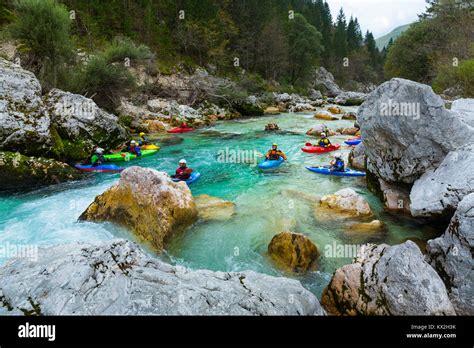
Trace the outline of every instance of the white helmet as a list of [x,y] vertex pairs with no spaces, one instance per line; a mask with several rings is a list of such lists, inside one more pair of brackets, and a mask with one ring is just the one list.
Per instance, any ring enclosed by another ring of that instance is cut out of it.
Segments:
[[320,134],[322,137],[326,137],[326,134],[327,133],[323,132]]
[[342,154],[341,153],[337,153],[333,156],[336,158],[342,159]]
[[136,144],[136,141],[134,140],[132,140],[130,144]]
[[104,150],[105,149],[98,147],[100,148],[98,148],[94,151],[98,154],[103,154]]
[[184,159],[181,159],[179,162],[179,164],[185,164],[188,162]]

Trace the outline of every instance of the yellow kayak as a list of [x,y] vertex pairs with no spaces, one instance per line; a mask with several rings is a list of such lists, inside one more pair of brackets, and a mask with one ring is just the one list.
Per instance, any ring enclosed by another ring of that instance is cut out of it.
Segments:
[[148,144],[150,145],[144,145],[140,146],[141,149],[146,150],[159,150],[160,148],[161,147],[153,144]]

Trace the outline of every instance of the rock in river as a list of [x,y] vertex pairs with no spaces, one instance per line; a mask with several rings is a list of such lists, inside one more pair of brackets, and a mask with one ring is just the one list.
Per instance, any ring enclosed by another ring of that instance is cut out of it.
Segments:
[[359,109],[358,121],[360,125],[367,156],[371,166],[369,170],[373,171],[378,177],[388,182],[395,182],[412,183],[422,175],[429,170],[436,169],[441,162],[448,153],[474,140],[474,113],[466,115],[445,108],[443,100],[429,86],[403,79],[395,78],[379,86],[375,91],[370,94],[368,99]]
[[408,241],[402,244],[394,246],[383,245],[363,245],[352,264],[344,266],[336,270],[329,284],[323,293],[321,302],[329,314],[342,315],[455,315],[454,308],[448,297],[446,288],[438,274],[424,259],[420,250],[415,243]]
[[309,238],[302,234],[290,232],[281,232],[273,237],[268,247],[269,255],[277,262],[294,271],[305,271],[311,268],[316,260],[319,256],[319,252],[317,247]]
[[122,172],[119,182],[100,195],[96,197],[94,201],[79,218],[79,220],[98,221],[110,221],[128,227],[142,240],[149,242],[159,251],[163,249],[165,240],[172,234],[182,231],[194,222],[197,218],[197,208],[188,186],[183,182],[174,183],[168,174],[148,168],[136,167],[129,167]]
[[474,263],[473,259],[474,241],[474,193],[465,197],[459,204],[456,212],[450,223],[449,227],[441,237],[429,241],[427,247],[427,260],[436,270],[443,280],[448,290],[448,294],[458,315],[474,315]]
[[204,220],[226,220],[232,217],[235,213],[235,205],[233,202],[227,201],[217,197],[214,197],[204,194],[194,197],[197,206],[199,217]]
[[40,83],[34,74],[24,69],[20,66],[10,62],[0,57],[0,149],[14,152],[18,151],[26,155],[45,155],[52,147],[52,140],[50,130],[50,120],[48,112],[43,103],[41,96],[42,91]]
[[55,160],[37,157],[30,157],[22,155],[18,153],[0,151],[0,191],[9,190],[27,190],[36,188],[40,186],[60,183],[61,182],[78,180],[84,177],[80,172],[66,164]]
[[299,281],[281,277],[274,277],[249,271],[241,272],[214,272],[206,270],[190,270],[180,266],[173,266],[147,255],[137,244],[124,240],[116,240],[97,243],[93,245],[82,244],[71,244],[39,249],[38,261],[34,261],[24,258],[12,260],[0,269],[0,314],[75,315],[325,315],[315,295],[303,288]]
[[474,143],[449,153],[436,170],[431,170],[427,172],[416,181],[412,188],[410,195],[411,204],[410,208],[413,216],[421,216],[428,217],[452,214],[461,200],[470,193],[474,193]]
[[350,188],[346,188],[336,192],[334,194],[323,196],[316,208],[316,218],[326,217],[335,218],[368,218],[374,215],[373,214],[369,205],[365,199]]

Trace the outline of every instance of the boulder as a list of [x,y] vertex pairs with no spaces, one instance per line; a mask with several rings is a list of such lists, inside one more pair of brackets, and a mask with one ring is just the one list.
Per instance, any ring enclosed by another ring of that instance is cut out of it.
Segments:
[[438,274],[425,260],[417,245],[410,240],[402,244],[394,246],[383,245],[363,245],[353,263],[336,270],[329,284],[323,292],[321,303],[330,314],[343,315],[455,315],[453,306],[448,297],[446,288]]
[[316,208],[316,217],[320,218],[323,216],[338,218],[369,218],[373,216],[372,210],[366,200],[352,189],[350,188],[346,188],[329,195],[323,196]]
[[432,217],[452,215],[456,209],[460,201],[469,194],[474,192],[474,143],[449,153],[435,170],[430,170],[423,174],[413,185],[410,195],[411,205],[410,207],[412,215],[418,217]]
[[157,120],[145,120],[144,122],[148,131],[148,132],[153,133],[161,132],[166,130],[167,125],[161,121]]
[[232,217],[235,213],[235,205],[233,202],[227,201],[217,197],[213,197],[205,194],[202,194],[195,197],[194,198],[197,207],[199,218],[206,220],[226,220]]
[[347,127],[343,128],[337,128],[336,131],[337,132],[343,135],[348,135],[355,136],[359,131],[359,129],[355,127]]
[[319,252],[317,247],[309,238],[302,234],[290,232],[281,232],[273,237],[268,247],[268,252],[271,257],[280,264],[296,272],[308,270],[313,267],[315,262],[319,256]]
[[311,112],[316,110],[316,107],[308,103],[298,103],[290,107],[289,110],[291,112]]
[[161,251],[167,238],[173,234],[182,231],[189,226],[196,220],[198,212],[190,190],[184,182],[173,183],[168,174],[151,169],[133,166],[126,169],[122,172],[119,182],[97,197],[82,214],[78,219],[84,221],[110,221],[129,228],[142,240],[150,243],[156,250]]
[[342,109],[336,106],[331,106],[327,109],[330,113],[335,114],[342,114],[345,112]]
[[318,69],[314,70],[311,84],[312,88],[316,89],[320,91],[325,95],[331,97],[335,97],[341,93],[341,88],[335,83],[333,75],[323,67],[319,67]]
[[275,123],[270,123],[265,126],[265,131],[275,131],[280,130],[279,126]]
[[469,98],[471,99],[458,99],[453,102],[451,106],[451,111],[456,112],[463,121],[468,124],[472,127],[474,127],[474,98]]
[[11,152],[0,151],[0,191],[10,190],[14,191],[25,190],[30,190],[41,186],[82,179],[83,177],[80,172],[66,164],[55,160],[38,157],[31,157]]
[[125,142],[129,139],[129,134],[119,123],[117,117],[102,110],[93,100],[80,95],[62,91],[57,89],[52,89],[46,97],[45,103],[50,115],[52,125],[60,138],[56,137],[56,142],[55,146],[59,156],[66,159],[77,160],[86,158],[95,145],[105,148],[113,148]]
[[408,185],[390,183],[383,180],[379,179],[379,183],[383,198],[384,210],[395,213],[402,213],[407,215],[411,215],[411,209],[410,190]]
[[[357,114],[354,112],[347,112],[340,118],[343,120],[355,120],[353,121],[357,120]],[[359,128],[358,126],[357,128]]]
[[53,143],[50,128],[50,119],[41,97],[42,91],[40,83],[34,74],[24,69],[20,66],[10,62],[0,57],[0,85],[1,89],[0,98],[0,149],[14,152],[19,151],[26,155],[43,155],[51,151]]
[[362,171],[366,170],[365,160],[366,161],[365,151],[363,143],[360,143],[352,149],[350,153],[349,152],[348,161],[349,165],[354,169]]
[[339,120],[339,118],[330,113],[326,111],[318,111],[314,116],[314,118],[324,120],[331,120],[329,121],[335,120]]
[[312,89],[313,88],[309,89],[308,94],[309,99],[315,101],[323,99],[322,93],[318,90]]
[[320,124],[313,127],[305,133],[308,135],[313,136],[320,137],[321,133],[325,132],[328,136],[333,136],[337,134],[334,130],[327,128],[328,127],[324,124]]
[[286,103],[292,101],[292,97],[287,93],[284,93],[280,94],[275,94],[275,99],[277,103]]
[[436,168],[448,153],[474,140],[474,127],[466,120],[467,116],[462,116],[458,113],[445,109],[442,99],[432,91],[431,87],[418,83],[402,79],[395,78],[379,86],[359,109],[358,121],[361,127],[366,153],[372,166],[371,171],[379,177],[388,182],[395,182],[412,183],[427,171]]
[[427,260],[435,269],[443,280],[448,290],[448,294],[458,315],[474,315],[474,263],[473,259],[474,239],[474,193],[468,195],[459,203],[455,214],[451,220],[449,227],[441,237],[428,241],[427,248]]
[[0,269],[0,314],[26,315],[124,315],[128,316],[141,315],[324,315],[325,313],[314,295],[303,287],[299,281],[281,277],[274,277],[249,271],[241,272],[214,272],[206,270],[192,270],[179,266],[170,265],[150,256],[135,243],[124,240],[114,240],[93,244],[68,244],[39,249],[38,260],[34,261],[24,258],[12,260]]
[[348,106],[358,106],[365,102],[368,96],[367,94],[358,92],[341,92],[335,99],[335,103],[339,105]]
[[264,112],[265,114],[269,114],[274,115],[280,114],[280,110],[276,107],[272,106],[268,107],[264,110]]

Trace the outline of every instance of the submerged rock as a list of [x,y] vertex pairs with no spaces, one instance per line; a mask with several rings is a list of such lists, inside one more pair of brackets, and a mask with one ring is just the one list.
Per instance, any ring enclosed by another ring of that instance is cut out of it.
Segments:
[[352,189],[348,188],[336,192],[336,193],[322,197],[315,211],[317,219],[325,216],[331,218],[368,218],[373,216],[372,210],[366,200]]
[[347,227],[345,231],[346,236],[347,235],[358,234],[370,234],[376,232],[382,231],[384,228],[384,223],[378,220],[374,220],[369,223],[359,223],[353,224]]
[[268,247],[268,253],[274,260],[296,272],[301,271],[305,271],[313,267],[315,262],[319,256],[319,252],[317,247],[309,238],[302,234],[290,232],[281,232],[273,237]]
[[26,155],[44,155],[52,149],[52,138],[50,130],[50,120],[48,112],[43,103],[41,96],[42,91],[40,83],[34,74],[24,69],[20,66],[10,62],[0,57],[0,85],[1,89],[0,98],[0,149],[14,152],[19,151]]
[[460,202],[447,230],[441,237],[428,241],[427,250],[427,260],[436,270],[443,280],[448,290],[448,294],[458,315],[474,315],[474,263],[473,259],[474,241],[474,193],[467,196]]
[[0,151],[0,191],[7,190],[27,190],[42,186],[81,179],[85,177],[77,170],[64,163],[51,159],[36,157],[30,157],[22,155],[18,153]]
[[97,221],[110,221],[130,228],[140,239],[148,242],[159,251],[163,249],[165,240],[173,234],[182,231],[193,223],[197,218],[197,211],[195,202],[187,185],[183,182],[174,183],[168,174],[148,168],[136,167],[129,167],[122,172],[119,182],[97,197],[81,215],[78,220]]
[[137,244],[124,240],[114,240],[91,245],[83,244],[71,244],[39,249],[38,261],[31,261],[25,258],[12,260],[0,269],[0,314],[74,315],[325,315],[316,297],[295,280],[274,277],[249,271],[241,272],[214,272],[206,270],[193,271],[180,266],[173,266],[147,255]]
[[413,216],[420,216],[424,217],[441,216],[451,214],[456,210],[457,206],[462,199],[469,194],[474,192],[474,143],[449,153],[436,170],[432,170],[427,172],[418,179],[413,186],[410,194],[411,204],[410,208]]
[[214,197],[204,194],[194,197],[197,208],[199,217],[204,220],[226,220],[232,217],[235,213],[235,205],[233,202],[227,201],[217,197]]
[[435,271],[425,260],[417,245],[410,240],[402,244],[394,246],[382,245],[365,245],[352,263],[336,270],[329,284],[324,290],[321,302],[328,313],[336,315],[455,315],[454,308],[448,297],[447,290],[441,279]]
[[279,127],[278,124],[274,123],[270,123],[265,126],[265,131],[276,131],[281,129]]
[[448,153],[474,140],[474,130],[472,122],[468,122],[468,117],[453,111],[445,109],[443,101],[429,86],[403,79],[395,78],[379,86],[359,109],[358,121],[360,125],[366,151],[371,166],[369,170],[385,181],[392,182],[412,183],[427,171],[436,169]]

